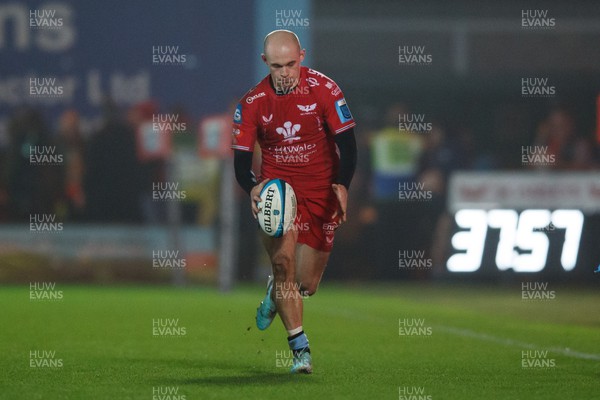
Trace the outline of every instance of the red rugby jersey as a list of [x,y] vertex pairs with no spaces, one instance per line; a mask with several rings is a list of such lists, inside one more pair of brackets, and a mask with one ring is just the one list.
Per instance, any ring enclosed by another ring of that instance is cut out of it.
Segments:
[[299,197],[324,197],[329,193],[330,187],[337,174],[339,158],[333,136],[356,126],[340,88],[334,81],[317,71],[301,66],[299,83],[290,93],[278,95],[272,85],[269,74],[241,99],[234,114],[232,149],[252,152],[257,139],[262,151],[262,161],[261,174],[264,179],[282,178],[290,183]]

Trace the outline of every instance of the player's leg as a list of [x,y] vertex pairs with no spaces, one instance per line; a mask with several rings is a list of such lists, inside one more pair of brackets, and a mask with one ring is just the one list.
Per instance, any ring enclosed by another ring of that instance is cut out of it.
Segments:
[[302,325],[302,302],[297,290],[295,283],[296,253],[297,232],[293,230],[289,230],[282,238],[274,238],[263,234],[263,243],[267,251],[271,261],[274,279],[271,297],[275,301],[276,309],[287,331],[290,331]]
[[315,249],[305,244],[298,244],[296,247],[296,281],[300,288],[301,294],[304,296],[312,296],[317,290],[328,261],[330,254],[330,252]]
[[288,344],[294,355],[293,365],[291,369],[291,373],[312,373],[312,361],[308,344],[308,340],[302,328],[302,299],[298,290],[295,277],[296,261],[296,245],[298,233],[293,228],[280,239],[263,236],[263,241],[271,260],[274,278],[273,297],[275,301],[277,311],[288,333]]
[[[329,251],[321,251],[314,248],[306,244],[300,243],[296,245],[295,291],[299,299],[307,295],[309,296],[315,293],[317,289],[330,255]],[[312,373],[312,358],[307,337],[302,326],[291,332],[288,330],[289,335],[288,339],[289,345],[294,354],[293,364],[291,370],[292,373]],[[319,240],[323,239],[326,243],[330,243],[325,247],[329,250],[333,240],[332,231],[326,236],[332,239],[329,241],[325,240],[325,236],[317,238]],[[303,240],[308,239],[304,236]]]
[[293,292],[288,294],[299,301],[300,317],[300,323],[296,328],[291,329],[286,325],[288,332],[288,340],[289,346],[294,355],[293,364],[291,370],[292,373],[312,373],[312,359],[307,336],[304,332],[302,325],[302,296],[315,294],[329,257],[329,252],[321,251],[312,248],[305,244],[297,244],[295,248],[296,260],[294,274],[294,283],[292,286]]

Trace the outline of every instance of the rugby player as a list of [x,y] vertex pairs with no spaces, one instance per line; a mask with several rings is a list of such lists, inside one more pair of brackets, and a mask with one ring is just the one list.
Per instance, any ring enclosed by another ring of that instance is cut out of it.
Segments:
[[[262,233],[262,241],[271,261],[273,274],[269,277],[266,295],[257,310],[256,323],[260,330],[266,329],[278,313],[288,334],[288,343],[293,355],[292,373],[312,373],[312,360],[308,340],[302,326],[303,308],[302,297],[313,295],[317,289],[332,249],[335,229],[346,220],[348,189],[355,170],[357,153],[354,132],[355,123],[340,89],[335,82],[320,72],[301,66],[305,54],[295,33],[285,30],[275,30],[265,37],[262,58],[269,70],[269,74],[242,97],[234,114],[232,145],[236,178],[239,184],[250,196],[252,212],[255,218],[259,211],[261,190],[269,179],[282,178],[292,186],[297,196],[297,217],[293,227],[282,238],[274,238]],[[258,181],[252,171],[252,154],[256,140],[261,148],[262,164]]]

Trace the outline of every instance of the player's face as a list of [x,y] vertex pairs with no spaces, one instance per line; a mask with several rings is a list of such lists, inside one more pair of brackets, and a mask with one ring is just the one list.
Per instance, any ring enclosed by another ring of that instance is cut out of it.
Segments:
[[297,48],[291,47],[282,47],[262,55],[263,60],[269,68],[271,77],[274,85],[276,89],[286,91],[294,88],[298,82],[300,74],[300,67],[305,55],[305,50],[300,50]]

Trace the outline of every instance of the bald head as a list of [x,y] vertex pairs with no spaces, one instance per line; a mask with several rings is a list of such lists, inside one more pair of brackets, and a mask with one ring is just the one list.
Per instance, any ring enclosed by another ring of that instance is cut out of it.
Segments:
[[264,41],[263,45],[264,47],[263,51],[265,55],[269,54],[270,52],[286,50],[296,51],[300,52],[301,48],[299,39],[295,33],[291,31],[287,30],[275,30],[266,35]]
[[264,40],[264,52],[262,55],[262,59],[269,68],[272,82],[276,89],[285,92],[293,88],[298,84],[300,73],[300,64],[304,60],[305,52],[301,47],[300,42],[296,34],[287,30],[277,30],[268,34]]

